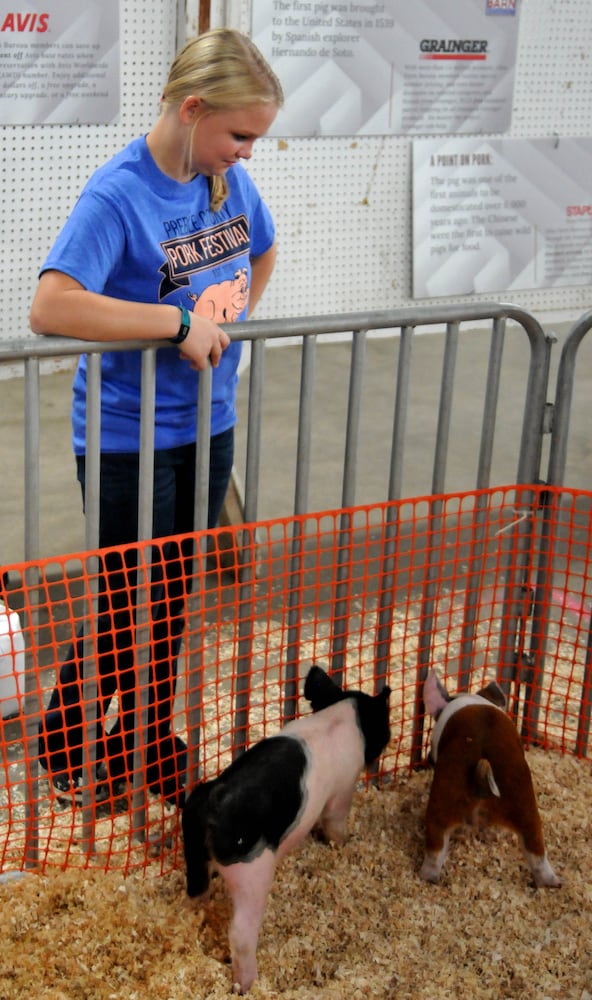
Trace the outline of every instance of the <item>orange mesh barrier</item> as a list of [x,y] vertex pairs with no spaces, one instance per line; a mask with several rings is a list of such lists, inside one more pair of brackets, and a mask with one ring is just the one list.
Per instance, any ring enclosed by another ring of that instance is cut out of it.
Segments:
[[[590,759],[588,731],[592,700],[590,660],[591,554],[591,493],[511,487],[329,512],[10,567],[4,600],[19,617],[3,615],[1,669],[0,871],[79,866],[129,871],[150,865],[164,873],[182,865],[178,809],[160,794],[177,788],[189,766],[191,780],[216,776],[243,747],[277,731],[285,718],[310,709],[299,696],[307,669],[315,662],[343,679],[345,686],[372,691],[386,681],[391,687],[392,740],[372,780],[387,782],[424,759],[430,729],[422,714],[420,680],[433,664],[450,687],[475,690],[496,676],[506,688],[512,713],[526,740]],[[47,773],[50,741],[56,761],[67,746],[65,782],[80,768],[82,804],[73,806]],[[118,725],[128,741],[121,774],[109,784],[97,764],[106,748],[125,746]],[[68,727],[51,715],[51,698],[70,709]],[[170,664],[179,645],[176,690],[170,684]],[[69,661],[68,683],[54,691],[57,675]],[[153,695],[162,716],[154,720]]]

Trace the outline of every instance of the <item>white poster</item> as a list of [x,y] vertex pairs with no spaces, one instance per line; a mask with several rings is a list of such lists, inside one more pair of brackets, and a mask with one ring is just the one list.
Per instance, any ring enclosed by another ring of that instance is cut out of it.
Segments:
[[114,122],[119,115],[120,95],[119,34],[119,0],[46,0],[42,3],[0,1],[0,123],[5,124],[102,124]]
[[252,37],[279,76],[286,94],[286,105],[277,117],[270,134],[288,136],[373,134],[403,133],[408,134],[486,133],[506,131],[510,124],[519,15],[521,0],[348,0],[333,3],[327,0],[253,0]]
[[413,297],[420,298],[592,284],[592,139],[506,140],[490,141],[458,138],[445,141],[416,139],[413,144]]

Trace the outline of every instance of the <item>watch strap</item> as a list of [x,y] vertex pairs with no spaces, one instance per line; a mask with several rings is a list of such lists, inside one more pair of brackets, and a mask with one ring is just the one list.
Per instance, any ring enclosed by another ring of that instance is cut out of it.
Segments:
[[177,345],[183,343],[189,333],[191,326],[191,319],[189,311],[184,306],[178,306],[181,313],[181,321],[179,330],[175,337],[170,338],[170,342]]

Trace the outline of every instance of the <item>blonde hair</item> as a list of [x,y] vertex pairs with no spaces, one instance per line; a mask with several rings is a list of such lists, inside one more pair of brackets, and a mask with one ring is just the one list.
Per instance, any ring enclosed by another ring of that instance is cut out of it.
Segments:
[[[249,37],[234,29],[217,28],[189,40],[173,61],[162,97],[162,106],[178,105],[188,96],[200,96],[210,111],[227,111],[254,104],[269,103],[281,107],[284,100],[281,84],[270,66]],[[210,177],[210,208],[217,212],[222,206],[228,194],[228,185],[224,176]]]

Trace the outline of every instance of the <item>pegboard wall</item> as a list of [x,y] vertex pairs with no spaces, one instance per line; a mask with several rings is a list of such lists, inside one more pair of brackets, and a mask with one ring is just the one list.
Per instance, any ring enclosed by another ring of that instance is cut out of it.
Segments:
[[158,114],[160,91],[176,48],[177,20],[177,0],[120,0],[121,109],[118,123],[108,125],[62,125],[2,126],[0,133],[2,171],[1,176],[3,269],[3,304],[0,335],[3,339],[16,339],[29,335],[28,314],[40,267],[86,180],[94,170],[137,135],[148,130]]
[[[248,168],[269,204],[277,223],[279,256],[273,279],[258,310],[258,318],[280,317],[402,307],[411,304],[411,137],[378,136],[301,138],[282,142],[272,138],[260,140]],[[2,176],[3,305],[0,335],[5,340],[29,336],[28,313],[39,267],[88,175],[132,138],[148,130],[157,115],[160,89],[176,49],[178,6],[177,0],[121,0],[121,113],[117,125],[1,126]],[[507,138],[592,137],[592,8],[589,0],[522,0],[512,120]],[[513,293],[512,300],[533,312],[575,317],[590,306],[589,289],[582,286]],[[251,32],[250,0],[212,0],[211,25],[227,24]],[[196,29],[199,0],[187,0],[188,32]],[[431,299],[430,303],[461,301],[453,299]],[[463,302],[491,296],[464,297]]]

